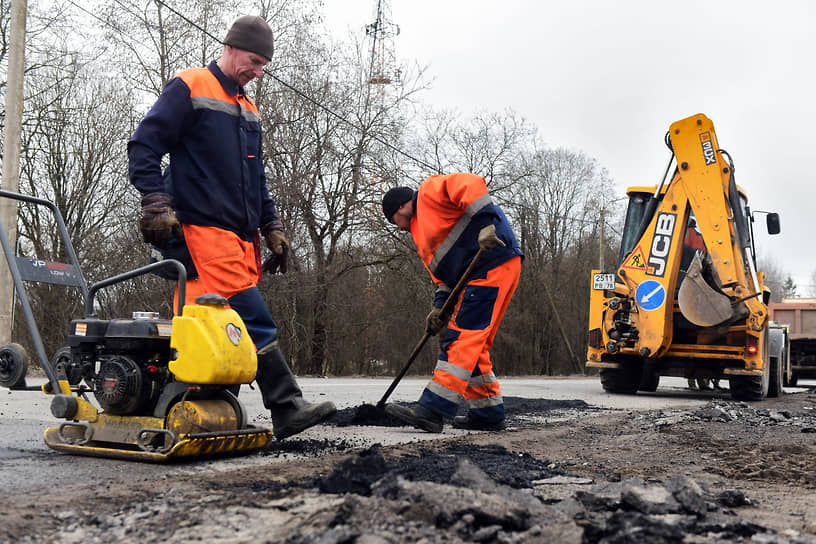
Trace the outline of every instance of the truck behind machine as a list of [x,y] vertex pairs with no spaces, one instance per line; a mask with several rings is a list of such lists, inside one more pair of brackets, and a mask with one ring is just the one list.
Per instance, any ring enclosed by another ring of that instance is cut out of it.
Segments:
[[816,298],[783,298],[781,302],[772,302],[769,306],[771,318],[776,322],[788,326],[790,333],[790,351],[791,369],[790,376],[785,385],[795,386],[800,378],[807,379],[816,379]]

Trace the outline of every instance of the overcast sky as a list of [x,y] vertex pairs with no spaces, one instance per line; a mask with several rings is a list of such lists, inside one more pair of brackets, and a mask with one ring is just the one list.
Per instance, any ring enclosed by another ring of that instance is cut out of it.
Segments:
[[[798,283],[800,296],[809,294],[810,274],[816,270],[816,188],[813,159],[816,148],[816,4],[807,0],[754,1],[750,0],[662,2],[658,0],[580,0],[560,1],[522,0],[390,0],[391,18],[401,31],[394,41],[399,60],[428,66],[433,82],[423,101],[441,108],[457,108],[464,116],[479,111],[500,111],[511,108],[537,127],[546,145],[581,150],[605,167],[623,195],[626,186],[659,182],[669,157],[662,138],[672,122],[701,112],[713,120],[720,146],[734,158],[736,182],[747,191],[751,209],[777,211],[781,214],[782,234],[773,237],[766,235],[763,218],[756,226],[759,256],[768,255]],[[326,0],[326,24],[340,35],[357,32],[364,36],[363,25],[373,22],[377,0]]]

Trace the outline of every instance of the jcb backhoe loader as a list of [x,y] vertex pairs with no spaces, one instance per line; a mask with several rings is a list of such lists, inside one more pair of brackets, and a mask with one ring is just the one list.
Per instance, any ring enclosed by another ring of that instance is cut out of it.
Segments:
[[[631,394],[641,391],[656,391],[660,376],[728,379],[732,396],[740,400],[759,400],[782,393],[783,373],[789,372],[786,329],[769,321],[768,303],[770,294],[756,268],[753,220],[744,192],[735,183],[732,158],[719,146],[712,121],[700,114],[672,123],[665,140],[672,153],[663,181],[656,187],[630,187],[627,192],[629,197],[617,269],[611,273],[600,270],[592,270],[587,367],[598,368],[602,386],[607,392]],[[769,234],[779,233],[779,216],[767,212],[766,221]],[[675,167],[669,183],[665,183],[673,163]]]

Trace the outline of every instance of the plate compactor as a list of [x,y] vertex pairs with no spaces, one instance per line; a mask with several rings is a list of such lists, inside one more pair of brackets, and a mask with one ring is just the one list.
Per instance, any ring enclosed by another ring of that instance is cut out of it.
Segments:
[[[181,262],[170,260],[154,263],[102,281],[87,287],[58,208],[49,201],[0,190],[0,197],[46,206],[53,213],[71,263],[65,264],[14,256],[4,228],[0,223],[0,239],[40,363],[49,380],[39,388],[24,385],[28,359],[24,349],[16,343],[0,347],[0,385],[15,389],[39,389],[52,396],[51,413],[64,421],[44,432],[45,443],[55,450],[75,454],[158,462],[187,458],[244,453],[264,448],[273,436],[269,429],[248,425],[245,411],[237,396],[240,385],[253,381],[257,368],[256,350],[240,317],[220,295],[210,294],[199,297],[194,304],[184,305],[186,272]],[[100,289],[152,272],[163,267],[175,267],[179,276],[178,314],[171,320],[161,319],[153,312],[137,312],[129,319],[98,319],[93,298]],[[23,281],[44,282],[79,288],[85,303],[84,318],[71,320],[67,348],[61,348],[49,362],[24,287]]]

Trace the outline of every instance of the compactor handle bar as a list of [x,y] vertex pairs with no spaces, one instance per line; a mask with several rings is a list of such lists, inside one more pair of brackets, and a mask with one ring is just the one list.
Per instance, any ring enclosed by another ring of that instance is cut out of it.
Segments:
[[[55,392],[60,391],[59,381],[46,355],[44,346],[24,287],[21,273],[17,263],[14,249],[9,240],[5,226],[0,222],[0,241],[26,320],[33,344],[41,365],[48,377],[51,390]],[[51,202],[41,199],[4,190],[0,190],[0,197],[42,205],[50,209],[56,220],[59,232],[65,244],[67,252],[72,264],[76,267],[80,278],[79,284],[84,300],[87,300],[87,286],[78,268],[76,255],[68,237],[68,232],[58,208]]]
[[151,272],[157,269],[169,267],[175,267],[178,273],[178,304],[177,315],[181,316],[184,305],[186,293],[186,284],[187,276],[185,266],[180,262],[173,259],[165,259],[100,281],[92,285],[86,298],[85,307],[85,317],[89,318],[93,318],[97,316],[94,306],[94,299],[96,292],[105,287],[125,281]]
[[[80,289],[85,303],[85,317],[94,317],[96,314],[93,307],[95,293],[102,288],[164,267],[173,266],[178,270],[179,276],[178,291],[179,295],[178,316],[182,312],[186,291],[186,270],[180,262],[175,260],[163,260],[98,282],[89,289],[79,267],[79,263],[62,216],[57,206],[48,200],[12,192],[0,189],[0,197],[44,206],[48,208],[54,216],[58,230],[71,264],[75,270],[78,279],[72,284]],[[23,283],[23,276],[17,263],[17,259],[4,225],[0,222],[0,241],[27,324],[38,359],[49,380],[51,390],[55,392],[60,391],[59,381],[46,353]]]
[[[80,269],[77,256],[71,243],[68,231],[58,207],[50,201],[35,197],[12,192],[4,190],[0,190],[0,197],[41,205],[47,207],[55,218],[60,236],[63,242],[71,264],[76,268],[77,273],[80,277],[80,287],[84,301],[88,299],[88,288]],[[10,268],[17,268],[12,266],[15,254],[8,240],[4,226],[1,234],[3,241],[9,243],[9,250],[4,249]],[[23,285],[15,285],[19,292]],[[11,274],[15,275],[13,269]]]

